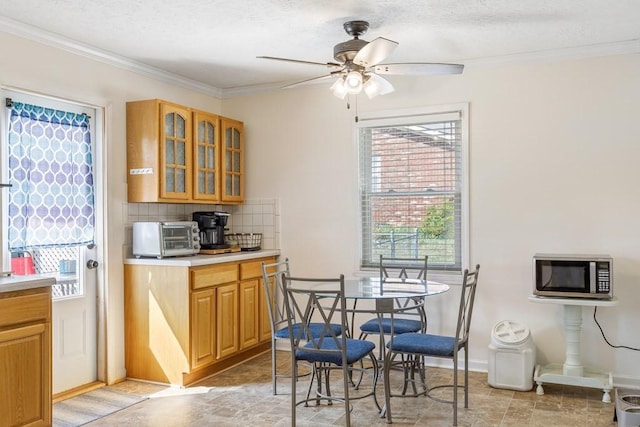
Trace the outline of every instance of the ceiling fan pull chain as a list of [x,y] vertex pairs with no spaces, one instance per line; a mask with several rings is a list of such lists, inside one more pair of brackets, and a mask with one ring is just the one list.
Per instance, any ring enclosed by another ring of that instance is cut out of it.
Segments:
[[[358,118],[358,111],[357,113],[358,107],[358,99],[356,94],[355,99],[355,122],[357,123],[359,119]],[[346,103],[347,109],[349,109],[351,108],[350,98],[351,99],[349,95],[347,98],[347,105]]]
[[355,99],[355,122],[358,123],[358,98],[356,94]]

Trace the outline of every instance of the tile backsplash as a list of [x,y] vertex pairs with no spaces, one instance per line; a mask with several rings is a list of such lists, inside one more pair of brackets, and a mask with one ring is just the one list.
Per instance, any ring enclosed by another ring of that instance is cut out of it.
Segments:
[[223,211],[231,214],[227,223],[228,233],[262,233],[262,249],[279,249],[280,234],[279,219],[279,199],[261,199],[257,200],[247,200],[241,205],[220,205],[186,204],[140,203],[123,203],[122,215],[125,225],[125,245],[130,247],[132,243],[132,223],[138,221],[178,221],[191,220],[193,211]]

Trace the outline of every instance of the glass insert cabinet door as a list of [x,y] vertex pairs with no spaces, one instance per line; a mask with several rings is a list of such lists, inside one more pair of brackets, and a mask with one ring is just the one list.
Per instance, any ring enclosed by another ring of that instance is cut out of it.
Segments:
[[161,197],[168,199],[189,199],[191,195],[191,116],[190,110],[164,103],[160,105],[163,122],[161,122],[161,154],[160,177]]
[[219,201],[220,195],[219,161],[220,155],[220,120],[218,116],[201,112],[194,112],[194,136],[195,140],[194,149],[194,187],[193,198],[198,200],[209,201]]
[[243,186],[244,178],[244,152],[243,123],[234,120],[223,118],[221,122],[223,138],[222,154],[223,158],[222,165],[223,169],[222,178],[222,201],[242,202],[244,195],[244,190]]

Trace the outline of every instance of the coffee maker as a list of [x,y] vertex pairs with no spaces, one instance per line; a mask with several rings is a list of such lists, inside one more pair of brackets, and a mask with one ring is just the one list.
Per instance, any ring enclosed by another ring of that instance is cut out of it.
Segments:
[[230,246],[225,243],[224,231],[228,218],[230,214],[225,212],[217,211],[213,211],[211,212],[193,212],[192,217],[193,221],[197,222],[200,233],[200,241],[201,249],[220,249],[229,248]]

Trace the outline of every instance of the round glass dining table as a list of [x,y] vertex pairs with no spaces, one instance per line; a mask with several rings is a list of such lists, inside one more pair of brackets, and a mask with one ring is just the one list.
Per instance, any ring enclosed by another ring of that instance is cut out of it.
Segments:
[[413,279],[392,279],[388,278],[383,281],[378,277],[362,277],[360,278],[348,278],[344,280],[344,296],[348,299],[388,299],[401,298],[424,297],[443,293],[449,291],[449,285],[438,282]]
[[[362,277],[358,278],[344,278],[344,298],[350,300],[354,300],[354,305],[347,310],[352,313],[388,313],[394,311],[394,303],[395,299],[412,298],[420,298],[445,293],[450,289],[449,285],[439,282],[414,279],[407,279],[387,278],[382,282],[379,277]],[[304,288],[318,292],[324,290],[336,290],[337,282],[319,282],[305,283]],[[356,308],[357,300],[375,300],[375,308]]]
[[[440,282],[411,279],[385,278],[382,282],[379,277],[362,277],[358,278],[344,278],[344,294],[345,300],[350,300],[354,303],[345,311],[352,317],[346,326],[353,338],[354,318],[355,313],[363,313],[376,314],[379,320],[384,313],[393,313],[397,310],[396,299],[419,299],[423,304],[425,297],[442,294],[450,289],[449,285]],[[320,293],[324,290],[335,292],[338,282],[304,282],[304,289]],[[368,307],[372,304],[367,304],[363,307],[357,308],[357,304],[359,300],[375,301],[375,307]],[[384,414],[384,407],[379,414]],[[293,284],[292,288],[300,288]],[[380,348],[383,348],[382,340]]]

